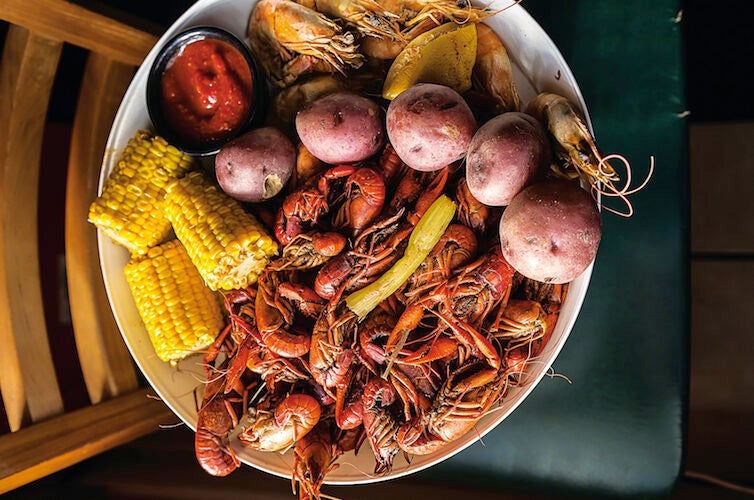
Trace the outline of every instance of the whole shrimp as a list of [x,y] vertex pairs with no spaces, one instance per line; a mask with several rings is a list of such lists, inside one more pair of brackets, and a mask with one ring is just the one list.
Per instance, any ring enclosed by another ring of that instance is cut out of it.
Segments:
[[384,9],[377,0],[295,0],[300,4],[318,11],[330,17],[341,19],[354,28],[362,35],[379,38],[393,38],[397,36],[400,30],[397,20],[398,16]]
[[495,114],[511,111],[518,111],[521,105],[514,79],[511,63],[504,45],[493,29],[483,23],[476,24],[477,32],[477,55],[475,64],[472,71],[472,83],[474,90],[482,95],[487,96],[493,100]]
[[400,21],[406,28],[410,28],[430,18],[437,26],[446,20],[459,24],[476,23],[498,12],[473,6],[469,0],[382,0],[380,4],[384,10],[397,16]]
[[[650,157],[650,166],[646,179],[637,187],[631,189],[631,167],[626,158],[618,154],[602,155],[582,116],[575,106],[566,97],[553,93],[543,92],[530,101],[527,107],[527,112],[538,119],[545,127],[551,137],[555,151],[563,165],[553,165],[552,170],[559,176],[572,179],[583,176],[591,186],[591,192],[595,200],[598,193],[604,196],[620,198],[627,208],[627,212],[622,212],[605,205],[601,206],[606,210],[629,218],[633,213],[633,208],[627,197],[641,190],[651,178],[654,168],[654,158]],[[610,163],[611,159],[623,163],[627,175],[623,187],[616,186],[621,181],[618,173]]]
[[382,11],[394,16],[397,20],[398,30],[390,36],[377,37],[366,32],[361,44],[361,49],[364,54],[375,59],[386,60],[394,59],[405,48],[408,43],[422,34],[444,23],[452,22],[461,25],[469,23],[477,23],[508,8],[509,6],[496,10],[475,7],[467,0],[379,0]]
[[252,12],[248,28],[250,47],[272,81],[280,87],[286,87],[295,81],[300,75],[311,72],[338,72],[345,75],[346,67],[359,67],[363,62],[363,57],[359,52],[354,35],[350,32],[345,32],[335,23],[319,12],[288,0],[260,0]]

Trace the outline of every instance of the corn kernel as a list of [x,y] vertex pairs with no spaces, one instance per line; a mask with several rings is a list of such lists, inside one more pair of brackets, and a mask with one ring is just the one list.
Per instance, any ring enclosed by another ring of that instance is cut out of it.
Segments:
[[[170,233],[170,224],[161,205],[165,195],[165,186],[169,181],[182,176],[194,165],[191,158],[171,148],[163,138],[155,137],[144,131],[138,131],[125,147],[115,168],[104,185],[102,193],[90,206],[89,220],[113,240],[129,249],[133,255],[144,255],[148,249],[160,243]],[[170,158],[163,151],[170,151]]]
[[[210,288],[214,290],[243,288],[256,281],[258,275],[266,265],[270,257],[277,253],[277,245],[260,223],[237,202],[218,189],[201,171],[195,171],[178,180],[172,181],[166,189],[166,213],[179,240],[183,243],[192,261]],[[260,256],[256,256],[255,241],[264,241],[265,252]]]
[[206,287],[201,276],[191,263],[185,249],[178,240],[173,240],[148,250],[147,256],[133,258],[126,266],[124,272],[138,309],[156,353],[161,360],[174,363],[192,353],[205,348],[211,344],[224,325],[221,307],[214,293]]

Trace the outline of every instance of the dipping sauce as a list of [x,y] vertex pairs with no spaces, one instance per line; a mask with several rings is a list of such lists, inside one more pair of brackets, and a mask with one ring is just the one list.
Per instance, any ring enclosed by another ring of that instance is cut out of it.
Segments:
[[168,63],[161,80],[163,114],[168,125],[177,134],[198,146],[223,140],[230,137],[243,126],[249,115],[253,90],[252,75],[247,61],[238,49],[223,40],[204,38],[192,42],[183,47]]

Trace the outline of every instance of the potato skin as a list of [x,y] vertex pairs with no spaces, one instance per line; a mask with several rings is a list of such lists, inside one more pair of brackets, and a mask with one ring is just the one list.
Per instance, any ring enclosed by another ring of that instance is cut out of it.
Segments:
[[350,91],[341,91],[327,95],[314,101],[297,113],[295,121],[296,130],[303,144],[316,158],[333,165],[362,161],[377,153],[383,145],[385,140],[382,110],[376,102]]
[[274,127],[265,127],[252,130],[227,143],[220,151],[215,159],[215,172],[218,183],[224,192],[235,199],[246,202],[259,202],[274,197],[288,181],[295,166],[296,158],[296,150],[290,139]]
[[550,152],[548,139],[542,125],[532,116],[519,112],[508,112],[496,116],[480,127],[470,142],[466,159],[466,176],[469,189],[475,198],[488,206],[506,206],[524,188],[532,183],[550,159]]
[[386,126],[389,139],[399,157],[409,166],[420,171],[432,171],[440,169],[464,157],[467,151],[469,143],[477,128],[477,123],[468,105],[456,91],[446,86],[434,84],[420,83],[413,86],[398,95],[389,105],[386,120]]
[[533,184],[516,195],[503,213],[500,223],[500,236],[503,255],[514,268],[523,275],[534,280],[550,283],[567,283],[579,276],[595,258],[601,237],[602,226],[599,212],[589,193],[567,180]]

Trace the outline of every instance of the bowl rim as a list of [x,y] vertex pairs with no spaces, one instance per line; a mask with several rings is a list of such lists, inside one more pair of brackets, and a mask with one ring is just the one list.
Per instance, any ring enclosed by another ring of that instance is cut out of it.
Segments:
[[[128,294],[119,295],[125,285],[121,270],[127,258],[126,251],[108,239],[101,231],[97,231],[98,249],[103,276],[109,286],[106,291],[120,331],[133,358],[144,376],[166,405],[193,431],[196,427],[196,412],[188,393],[175,394],[172,378],[176,372],[152,362],[153,351],[145,332],[139,330],[142,326],[133,321],[134,306]],[[549,36],[523,6],[518,5],[508,11],[522,24],[505,32],[513,42],[527,47],[526,57],[519,58],[517,54],[511,54],[514,70],[523,79],[519,82],[537,92],[548,91],[561,93],[577,104],[584,115],[589,129],[593,132],[589,111],[578,83],[562,54]],[[388,476],[375,476],[360,470],[358,474],[338,472],[350,470],[354,467],[341,467],[325,479],[325,485],[364,485],[396,479],[428,469],[478,443],[523,403],[545,375],[546,367],[556,360],[573,330],[583,305],[595,263],[593,262],[573,283],[579,283],[577,287],[570,288],[564,306],[569,303],[574,310],[571,316],[561,316],[555,331],[562,327],[562,341],[549,343],[552,349],[541,357],[549,361],[521,390],[521,396],[505,411],[483,417],[490,422],[471,436],[440,457],[427,461],[419,460],[392,471]],[[148,67],[143,67],[137,72],[122,101],[108,139],[99,180],[100,190],[117,161],[117,156],[135,129],[134,122],[143,127],[149,127],[143,96]],[[198,0],[166,31],[165,40],[186,26],[199,26],[199,18],[206,24],[219,22],[217,12],[236,9],[239,4],[249,11],[258,0]],[[246,450],[236,440],[230,445],[244,464],[261,471],[289,480],[292,457]],[[248,28],[246,21],[233,18],[226,25],[241,38]],[[547,66],[547,72],[534,71],[539,65],[541,54],[547,54],[554,66]],[[494,10],[496,5],[507,4],[508,0],[493,0],[484,4]],[[148,54],[145,66],[154,58],[159,48],[159,44]],[[482,0],[473,0],[473,4],[480,4]]]
[[[223,28],[213,25],[200,25],[186,29],[173,36],[160,47],[149,69],[145,88],[147,109],[148,114],[156,133],[188,155],[195,156],[209,156],[217,154],[223,145],[250,129],[263,99],[264,85],[253,56],[248,46],[240,38]],[[161,81],[163,73],[176,54],[185,46],[196,41],[205,39],[214,39],[228,43],[240,53],[246,62],[251,73],[252,85],[251,100],[247,117],[237,129],[226,136],[201,146],[187,140],[180,134],[170,127],[165,119],[162,107]]]

